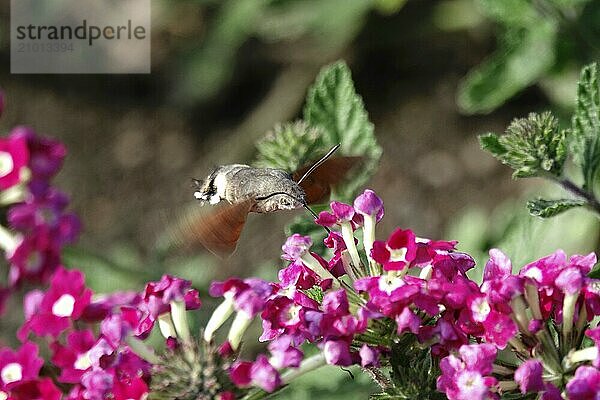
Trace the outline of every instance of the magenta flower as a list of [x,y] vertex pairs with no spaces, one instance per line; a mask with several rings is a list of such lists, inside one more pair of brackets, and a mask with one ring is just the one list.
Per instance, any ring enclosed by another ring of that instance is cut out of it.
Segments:
[[117,380],[114,385],[112,392],[114,400],[143,400],[147,399],[149,390],[147,383],[140,376],[136,376],[131,379],[123,380]]
[[513,338],[519,330],[510,316],[494,311],[492,311],[483,323],[485,331],[484,335],[488,343],[494,343],[497,347],[501,349],[505,348],[509,340]]
[[26,342],[16,351],[6,348],[0,350],[0,389],[4,391],[10,391],[28,381],[33,381],[37,379],[40,370],[44,362],[38,355],[39,350],[37,345],[30,342]]
[[71,325],[71,321],[79,319],[85,309],[90,303],[92,294],[91,290],[86,287],[84,281],[84,276],[80,271],[74,270],[69,271],[60,266],[53,277],[50,286],[39,305],[39,309],[25,322],[19,333],[19,338],[23,341],[31,330],[38,336],[50,335],[56,337]]
[[330,205],[332,212],[322,211],[315,222],[320,225],[330,227],[336,224],[339,224],[343,222],[348,222],[352,221],[355,215],[355,209],[350,205],[336,201],[332,201]]
[[579,367],[575,372],[575,376],[567,383],[566,388],[567,395],[570,400],[596,400],[598,395],[600,392],[600,370],[593,367],[584,365]]
[[239,361],[239,360],[234,363],[230,371],[230,377],[233,383],[239,387],[246,387],[252,384],[260,387],[268,392],[272,392],[280,386],[281,386],[281,379],[278,372],[269,362],[266,356],[260,354],[255,362]]
[[530,359],[521,364],[514,373],[515,382],[518,384],[522,394],[543,391],[545,386],[542,376],[543,370],[543,366],[540,360],[536,359]]
[[381,198],[377,196],[375,192],[367,188],[363,193],[356,198],[353,204],[355,212],[360,214],[364,216],[368,216],[375,217],[378,223],[383,217],[384,213],[384,206],[383,202]]
[[283,335],[274,340],[268,345],[268,349],[271,355],[269,361],[271,365],[278,369],[289,367],[298,367],[303,359],[303,352],[298,348],[293,345],[294,343],[292,336]]
[[170,310],[169,302],[176,301],[185,301],[186,305],[186,309],[191,310],[199,308],[201,305],[196,289],[191,289],[191,282],[169,275],[163,275],[160,281],[156,282],[149,282],[146,286],[143,297],[143,300],[148,304],[150,311],[154,317],[167,312]]
[[61,368],[61,373],[57,381],[68,383],[78,383],[82,375],[93,365],[89,355],[89,351],[94,345],[96,340],[91,330],[73,331],[67,337],[65,346],[58,342],[54,342],[51,347],[53,353],[52,362],[56,365]]
[[114,384],[114,375],[107,371],[100,369],[94,369],[82,374],[81,383],[85,388],[82,394],[84,399],[105,399],[110,393]]
[[16,185],[21,182],[21,173],[23,168],[27,166],[29,160],[30,154],[28,149],[26,140],[21,137],[11,135],[6,138],[0,138],[0,189],[4,190]]
[[329,340],[324,343],[323,350],[326,362],[331,365],[348,366],[352,364],[352,358],[350,352],[350,346],[348,342],[344,340]]
[[243,280],[236,278],[231,278],[222,282],[212,282],[209,290],[209,294],[214,297],[220,297],[225,295],[225,293],[233,293],[234,307],[236,311],[244,311],[249,317],[253,317],[264,310],[266,301],[272,293],[273,289],[270,283],[258,278],[248,278]]
[[402,270],[414,260],[416,256],[417,245],[415,240],[416,238],[414,234],[411,230],[404,230],[397,228],[390,236],[386,242],[380,241],[375,241],[372,248],[371,256],[375,261],[382,265],[385,271]]
[[42,379],[28,381],[16,387],[12,390],[8,399],[13,400],[59,400],[63,397],[61,392],[50,378],[40,378]]
[[496,348],[492,345],[482,344],[480,345],[464,345],[459,348],[459,357],[451,355],[441,360],[440,367],[442,374],[437,381],[437,389],[445,393],[449,400],[481,400],[499,397],[490,390],[495,387],[497,382],[495,378],[489,376],[492,371],[492,365],[496,356]]
[[282,258],[291,261],[295,261],[301,258],[304,254],[308,252],[313,243],[312,244],[312,239],[308,236],[303,236],[298,234],[294,234],[288,237],[282,248],[283,253]]
[[44,229],[40,229],[29,235],[24,237],[18,245],[14,252],[8,259],[11,264],[9,278],[9,282],[12,286],[16,286],[24,280],[35,282],[47,282],[53,275],[56,270],[60,265],[60,249],[59,244],[55,241],[48,230]]
[[61,167],[66,154],[66,149],[64,145],[58,141],[49,138],[37,136],[31,128],[25,127],[17,127],[12,130],[10,136],[26,141],[30,152],[29,165],[34,179],[40,178],[46,180],[56,174]]
[[361,361],[362,368],[370,366],[375,367],[379,367],[380,361],[379,363],[379,358],[380,352],[374,347],[363,344],[359,352],[360,357]]

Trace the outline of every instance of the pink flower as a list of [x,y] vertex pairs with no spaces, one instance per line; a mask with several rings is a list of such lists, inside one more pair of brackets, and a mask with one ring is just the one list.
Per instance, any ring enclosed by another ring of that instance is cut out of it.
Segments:
[[349,343],[343,340],[329,340],[324,343],[323,351],[327,363],[331,365],[348,366],[352,364],[352,359],[350,354],[350,350]]
[[62,397],[62,393],[55,385],[51,378],[42,378],[41,379],[28,381],[18,386],[11,391],[9,399],[14,400],[60,400]]
[[53,275],[55,271],[60,265],[60,249],[59,245],[53,238],[50,232],[46,229],[42,228],[35,231],[23,238],[9,259],[11,266],[9,278],[9,282],[13,287],[25,280],[32,282],[47,282]]
[[279,337],[270,343],[268,347],[271,357],[269,361],[275,368],[280,369],[288,367],[298,367],[303,359],[303,352],[299,349],[293,346],[293,337],[285,335]]
[[10,391],[28,381],[33,381],[37,379],[40,370],[44,362],[38,355],[38,346],[30,342],[25,342],[17,352],[7,348],[0,350],[0,388],[4,391]]
[[586,330],[585,335],[592,339],[594,342],[596,349],[596,357],[592,362],[593,366],[600,369],[600,326],[594,327],[596,328]]
[[57,381],[68,383],[78,383],[85,372],[93,365],[89,355],[89,351],[94,345],[96,341],[91,330],[84,331],[73,331],[67,337],[66,346],[58,342],[54,342],[51,346],[53,352],[52,361],[54,364],[61,368],[61,373]]
[[281,386],[281,379],[278,372],[269,362],[266,356],[260,354],[254,363],[245,361],[236,361],[233,365],[230,371],[230,377],[233,383],[239,387],[246,387],[252,384],[260,387],[268,392],[272,392],[280,386]]
[[526,361],[518,367],[514,374],[515,381],[519,386],[522,394],[543,391],[545,386],[542,376],[543,370],[543,366],[540,360],[535,359],[531,359]]
[[505,348],[509,340],[513,338],[518,331],[518,329],[515,323],[510,316],[494,311],[492,311],[483,323],[485,331],[484,335],[488,343],[494,343],[497,347],[501,349]]
[[77,320],[82,315],[83,311],[90,303],[92,292],[85,286],[83,273],[77,270],[67,270],[62,267],[59,267],[52,279],[50,287],[44,295],[38,309],[25,323],[19,332],[18,336],[22,341],[26,338],[29,331],[32,331],[38,336],[50,335],[56,337],[71,325],[71,321]]
[[437,389],[441,392],[445,393],[449,400],[482,400],[498,397],[490,389],[494,387],[497,383],[496,379],[490,376],[492,369],[492,365],[496,356],[496,348],[492,345],[483,344],[479,345],[464,345],[459,348],[459,357],[451,355],[441,360],[440,367],[442,374],[437,381]]
[[367,188],[363,193],[356,198],[353,204],[356,212],[364,216],[368,216],[375,217],[377,222],[383,218],[384,212],[384,207],[382,199],[377,196],[375,192]]
[[61,167],[66,154],[66,149],[64,145],[58,141],[50,138],[37,136],[32,129],[27,127],[18,127],[11,130],[11,135],[20,140],[25,140],[29,149],[30,156],[29,161],[29,166],[32,172],[34,179],[40,178],[46,180],[56,174]]
[[0,138],[0,189],[4,190],[16,185],[21,181],[21,174],[22,168],[26,167],[30,156],[26,140],[21,137],[11,135],[6,138]]
[[338,225],[345,223],[351,223],[354,228],[362,223],[362,217],[360,214],[356,214],[353,206],[333,200],[330,205],[332,212],[323,211],[319,213],[318,217],[314,222],[319,225],[331,227],[337,224]]
[[231,278],[223,282],[212,282],[209,291],[210,295],[214,297],[219,297],[229,292],[233,294],[234,304],[235,311],[244,311],[249,317],[253,317],[264,310],[267,299],[272,294],[273,288],[269,283],[261,279],[255,278],[248,278],[243,280],[236,278]]
[[584,365],[579,367],[575,372],[575,376],[567,383],[566,388],[567,395],[570,400],[596,400],[599,392],[600,394],[600,370],[593,367]]
[[295,261],[302,257],[306,253],[307,253],[312,245],[312,239],[308,236],[303,236],[298,234],[294,234],[288,237],[282,248],[283,253],[282,258],[291,261]]
[[390,236],[386,242],[379,241],[375,241],[372,249],[371,256],[375,261],[382,265],[385,271],[398,270],[402,270],[415,259],[416,255],[417,246],[414,233],[410,230],[403,230],[398,227]]
[[123,380],[117,380],[113,388],[113,392],[114,400],[145,400],[149,391],[147,383],[139,376],[136,376],[131,379]]
[[379,366],[379,351],[375,348],[364,344],[359,351],[361,362],[361,366],[364,367],[370,366],[377,367]]

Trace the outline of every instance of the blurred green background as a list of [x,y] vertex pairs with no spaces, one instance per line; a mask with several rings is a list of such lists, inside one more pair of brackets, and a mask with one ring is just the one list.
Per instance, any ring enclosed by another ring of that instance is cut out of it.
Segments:
[[[185,208],[195,206],[189,178],[205,176],[215,164],[251,161],[255,154],[254,143],[277,123],[299,118],[306,91],[322,66],[341,58],[347,61],[384,151],[380,168],[369,186],[385,200],[386,216],[377,233],[382,239],[396,226],[411,227],[419,236],[460,240],[459,248],[474,255],[482,266],[490,246],[501,246],[519,266],[560,246],[569,252],[598,249],[598,221],[585,211],[572,211],[549,222],[527,216],[523,198],[551,190],[535,180],[511,181],[510,170],[479,149],[476,134],[503,131],[511,119],[549,108],[559,116],[568,116],[574,104],[579,68],[586,63],[600,59],[600,1],[575,0],[152,0],[152,73],[148,75],[11,75],[9,69],[9,0],[0,1],[0,85],[7,94],[7,110],[0,123],[2,133],[17,124],[26,124],[66,142],[70,153],[57,183],[72,197],[72,205],[85,223],[80,245],[67,251],[66,261],[86,271],[90,285],[98,292],[142,288],[143,282],[160,277],[164,270],[190,278],[205,297],[208,282],[234,275],[273,278],[282,263],[278,258],[284,237],[283,228],[294,216],[286,213],[250,217],[235,256],[223,262],[205,253],[158,255],[154,246],[161,233]],[[349,374],[332,368],[331,377],[304,380],[302,385],[288,390],[289,398],[301,399],[315,393],[326,398],[364,398],[370,387],[359,393],[350,388]],[[19,313],[9,313],[0,323],[1,341],[12,343]],[[205,321],[212,303],[207,301],[199,322]]]

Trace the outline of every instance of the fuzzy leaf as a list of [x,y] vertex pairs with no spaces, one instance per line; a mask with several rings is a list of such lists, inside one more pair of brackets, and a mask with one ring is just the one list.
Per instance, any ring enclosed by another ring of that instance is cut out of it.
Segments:
[[498,49],[485,61],[470,71],[459,87],[458,102],[462,110],[467,114],[488,113],[492,111],[521,90],[535,82],[552,67],[555,57],[556,24],[548,20],[541,19],[526,26],[517,28],[513,27],[507,28],[500,41]]
[[584,206],[586,202],[582,200],[567,199],[549,200],[539,198],[527,202],[527,207],[531,215],[543,218],[549,218],[576,207]]
[[323,145],[322,134],[319,128],[310,127],[305,123],[301,121],[278,125],[261,140],[257,144],[258,154],[256,164],[261,167],[277,168],[292,172],[302,167],[319,158],[326,153],[328,149]]
[[505,135],[500,136],[490,133],[480,136],[480,142],[482,147],[503,163],[508,165],[515,170],[512,177],[519,178],[537,176],[547,174],[557,176],[561,175],[567,154],[566,145],[566,132],[559,129],[557,120],[548,112],[541,114],[531,113],[527,118],[515,119],[508,127]]
[[390,360],[391,371],[390,375],[392,386],[385,389],[383,393],[379,394],[379,399],[441,399],[446,399],[445,394],[438,392],[436,388],[436,378],[441,374],[437,363],[432,356],[430,349],[421,349],[416,343],[414,336],[406,334],[401,336],[400,342],[392,344]]
[[323,142],[326,147],[331,147],[338,143],[342,143],[338,154],[350,156],[361,156],[365,159],[362,167],[347,180],[347,184],[338,189],[336,193],[339,199],[349,201],[352,197],[367,181],[377,168],[382,151],[375,138],[373,125],[369,120],[361,97],[356,93],[349,69],[345,63],[337,62],[321,70],[313,86],[309,90],[304,111],[304,119],[311,126],[318,127],[323,130]]
[[584,177],[584,190],[593,191],[593,185],[600,167],[600,69],[599,64],[595,63],[585,67],[582,71],[578,86],[577,107],[572,121],[572,125],[570,134],[571,150],[576,163],[581,166]]

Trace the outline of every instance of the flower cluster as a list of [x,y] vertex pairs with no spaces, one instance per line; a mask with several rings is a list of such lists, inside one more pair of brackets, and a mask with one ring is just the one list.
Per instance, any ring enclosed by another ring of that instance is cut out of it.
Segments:
[[[64,145],[55,140],[39,136],[31,129],[26,127],[18,127],[13,129],[7,137],[0,138],[0,206],[8,206],[7,215],[7,227],[0,225],[0,245],[10,266],[6,286],[0,289],[0,313],[7,296],[24,282],[48,283],[60,263],[60,253],[63,246],[76,240],[80,230],[80,220],[72,213],[66,211],[69,201],[66,195],[51,185],[51,180],[61,168],[66,152]],[[0,104],[3,109],[4,101],[0,98]]]
[[[331,229],[325,243],[333,253],[326,259],[310,251],[312,239],[296,234],[289,237],[283,247],[283,259],[291,263],[279,273],[278,282],[231,279],[217,285],[212,294],[226,298],[209,323],[204,339],[212,342],[216,330],[233,312],[238,311],[228,337],[228,354],[237,351],[243,334],[251,318],[260,314],[263,326],[261,340],[269,342],[268,354],[260,354],[254,362],[237,359],[231,366],[231,379],[240,387],[257,386],[270,393],[300,373],[325,364],[344,366],[355,364],[371,369],[391,362],[394,342],[403,335],[409,335],[439,361],[441,372],[436,387],[450,399],[478,399],[499,398],[503,394],[526,395],[538,394],[542,399],[587,399],[598,388],[600,329],[596,326],[599,313],[600,282],[587,276],[596,262],[595,254],[568,258],[560,251],[526,266],[513,275],[510,260],[497,249],[491,250],[481,286],[471,280],[466,273],[476,265],[469,255],[456,251],[456,243],[419,238],[411,230],[395,229],[385,241],[375,240],[375,226],[383,216],[383,203],[372,191],[367,190],[351,205],[332,201],[330,211],[322,212],[316,222]],[[301,345],[311,342],[321,350],[316,356],[304,358]]]
[[[47,291],[35,290],[27,293],[24,304],[26,320],[17,335],[24,345],[15,352],[6,348],[0,351],[0,398],[29,399],[36,398],[98,400],[106,398],[144,400],[148,393],[153,365],[161,361],[142,341],[147,337],[157,321],[168,346],[176,346],[189,341],[191,336],[187,324],[185,311],[197,309],[201,304],[196,290],[191,289],[191,282],[165,275],[157,282],[149,282],[143,293],[127,292],[93,297],[90,289],[85,286],[84,277],[80,271],[58,267]],[[38,357],[38,347],[32,340],[46,343],[51,355],[52,368],[56,371],[55,381],[39,374],[44,361]],[[33,392],[41,394],[36,397],[30,397],[20,394]],[[64,398],[57,385],[63,390],[68,387],[68,393]]]

